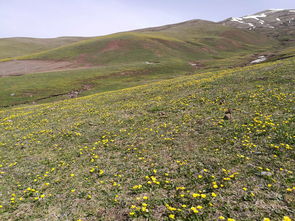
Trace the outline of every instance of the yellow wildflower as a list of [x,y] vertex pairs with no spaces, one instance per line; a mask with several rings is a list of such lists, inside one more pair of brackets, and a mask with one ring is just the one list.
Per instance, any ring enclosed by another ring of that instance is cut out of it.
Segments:
[[174,214],[170,214],[169,217],[171,219],[175,219],[175,215]]
[[192,196],[195,198],[200,196],[200,194],[196,193],[195,192]]
[[283,221],[292,221],[290,217],[286,216],[284,216],[283,219]]
[[203,198],[206,198],[208,196],[205,194],[201,194],[202,199]]
[[199,213],[199,212],[195,207],[191,207],[191,210],[195,213]]

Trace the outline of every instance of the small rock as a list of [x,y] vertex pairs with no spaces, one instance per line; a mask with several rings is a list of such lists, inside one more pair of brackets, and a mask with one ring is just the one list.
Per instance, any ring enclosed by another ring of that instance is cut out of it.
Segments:
[[263,176],[272,176],[272,173],[267,171],[262,171],[261,174]]
[[232,118],[231,114],[225,114],[224,118],[222,119],[227,120],[231,120]]
[[259,155],[263,155],[263,153],[261,152],[254,152],[254,154]]
[[229,109],[225,112],[225,115],[223,119],[226,120],[231,120],[232,118],[232,114],[231,116],[232,111],[233,110]]

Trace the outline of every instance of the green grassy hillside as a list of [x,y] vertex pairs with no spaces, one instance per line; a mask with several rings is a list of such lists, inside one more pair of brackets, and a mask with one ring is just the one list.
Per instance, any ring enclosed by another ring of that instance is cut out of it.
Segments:
[[267,217],[273,220],[291,220],[294,216],[294,137],[294,80],[295,62],[294,58],[276,62],[180,77],[173,79],[111,92],[100,93],[75,99],[46,104],[3,109],[0,114],[0,220],[148,220],[262,220]]
[[195,20],[168,26],[121,33],[99,37],[51,50],[19,58],[22,59],[67,60],[97,65],[118,64],[142,61],[151,61],[158,62],[166,59],[176,58],[188,61],[212,59],[228,57],[239,52],[246,52],[250,53],[254,50],[264,50],[268,48],[273,47],[277,44],[276,41],[270,39],[262,35],[246,31],[224,26],[211,22],[199,20]]
[[88,39],[64,46],[29,55],[1,60],[4,61],[18,59],[26,59],[60,61],[70,61],[76,65],[86,66],[90,68],[81,70],[68,70],[38,74],[30,74],[22,76],[0,78],[1,93],[0,91],[0,107],[31,102],[42,102],[67,98],[74,91],[79,91],[79,96],[99,92],[114,90],[139,85],[158,80],[168,79],[181,75],[214,70],[243,65],[247,64],[254,59],[253,54],[257,54],[272,50],[277,47],[277,42],[262,35],[247,31],[224,26],[211,22],[199,20],[193,20],[187,22],[165,26],[115,34]]
[[169,62],[162,62],[161,64],[151,65],[143,63],[135,63],[123,65],[115,65],[98,67],[87,69],[83,69],[43,73],[29,74],[15,77],[15,76],[0,78],[0,85],[1,89],[0,94],[0,108],[2,107],[27,103],[38,102],[36,103],[47,102],[53,100],[69,99],[69,95],[75,91],[79,92],[79,96],[83,96],[89,94],[126,88],[147,83],[171,78],[195,71],[189,64],[175,60],[173,63]]
[[21,56],[28,54],[34,53],[50,49],[75,42],[82,40],[87,38],[77,37],[63,37],[48,39],[34,38],[30,38],[16,37],[14,38],[0,38],[0,59],[8,58],[12,57]]

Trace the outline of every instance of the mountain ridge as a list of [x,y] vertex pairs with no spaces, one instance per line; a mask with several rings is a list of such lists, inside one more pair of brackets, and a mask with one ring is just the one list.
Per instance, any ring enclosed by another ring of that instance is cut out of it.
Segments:
[[[105,38],[106,36],[122,35],[130,33],[147,33],[151,34],[160,33],[166,35],[170,31],[169,35],[175,36],[175,32],[180,32],[176,34],[176,38],[180,38],[181,40],[185,40],[186,36],[179,33],[183,31],[187,33],[190,28],[192,33],[198,35],[202,32],[215,31],[214,29],[221,29],[216,25],[223,25],[223,26],[236,28],[244,30],[254,31],[257,33],[262,34],[280,41],[287,42],[293,42],[292,37],[295,37],[295,9],[269,9],[250,15],[243,16],[235,18],[235,17],[228,18],[220,22],[216,22],[200,19],[194,19],[173,24],[169,24],[155,27],[150,27],[115,33],[98,37],[89,37],[85,39]],[[29,39],[36,42],[41,41],[45,42],[48,41],[58,41],[64,39],[77,38],[79,37],[61,37],[49,39],[27,38],[18,37],[16,38],[4,38],[0,39],[0,46],[1,50],[4,55],[0,55],[0,59],[3,58],[19,56],[38,52],[42,52],[42,47],[26,53],[17,52],[17,48],[15,49],[11,46],[9,51],[8,49],[4,42],[1,49],[1,42],[6,41],[12,41],[25,39]],[[58,47],[47,46],[47,48],[43,46],[44,50],[57,48]],[[64,43],[56,46],[66,46],[71,44]],[[193,33],[193,29],[198,26],[197,32]],[[75,42],[83,42],[84,39],[72,41]],[[11,51],[16,51],[15,54],[6,52]],[[191,42],[191,38],[187,40]],[[18,47],[25,47],[21,45]],[[16,44],[9,44],[14,45]]]
[[239,17],[231,17],[220,22],[219,23],[226,26],[229,26],[241,29],[249,29],[247,30],[258,32],[270,37],[274,38],[278,40],[285,45],[295,45],[295,9],[274,9],[270,10],[266,10],[250,15],[243,16]]

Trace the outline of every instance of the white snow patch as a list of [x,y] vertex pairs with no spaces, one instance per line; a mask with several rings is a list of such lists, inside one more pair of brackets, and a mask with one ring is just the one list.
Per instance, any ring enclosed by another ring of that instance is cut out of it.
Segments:
[[286,9],[271,9],[268,11],[273,11],[274,12],[278,11],[282,11]]
[[251,15],[242,17],[242,18],[247,19],[254,19],[259,20],[259,18],[268,16],[264,13],[261,14],[255,15]]
[[232,16],[231,21],[242,21],[242,19],[238,17],[233,17]]
[[247,19],[253,19],[260,20],[256,17],[258,16],[246,16],[242,18]]
[[254,27],[256,27],[251,23],[247,23],[249,26]]
[[277,21],[281,21],[280,18],[276,18]]
[[264,56],[259,56],[257,59],[250,62],[251,64],[255,64],[260,63],[266,60],[266,57]]
[[295,13],[295,10],[289,10],[289,12],[291,12]]
[[261,24],[264,24],[266,22],[263,20],[259,20],[260,25]]
[[237,22],[242,24],[246,24],[243,20],[242,18],[232,18],[231,21]]

